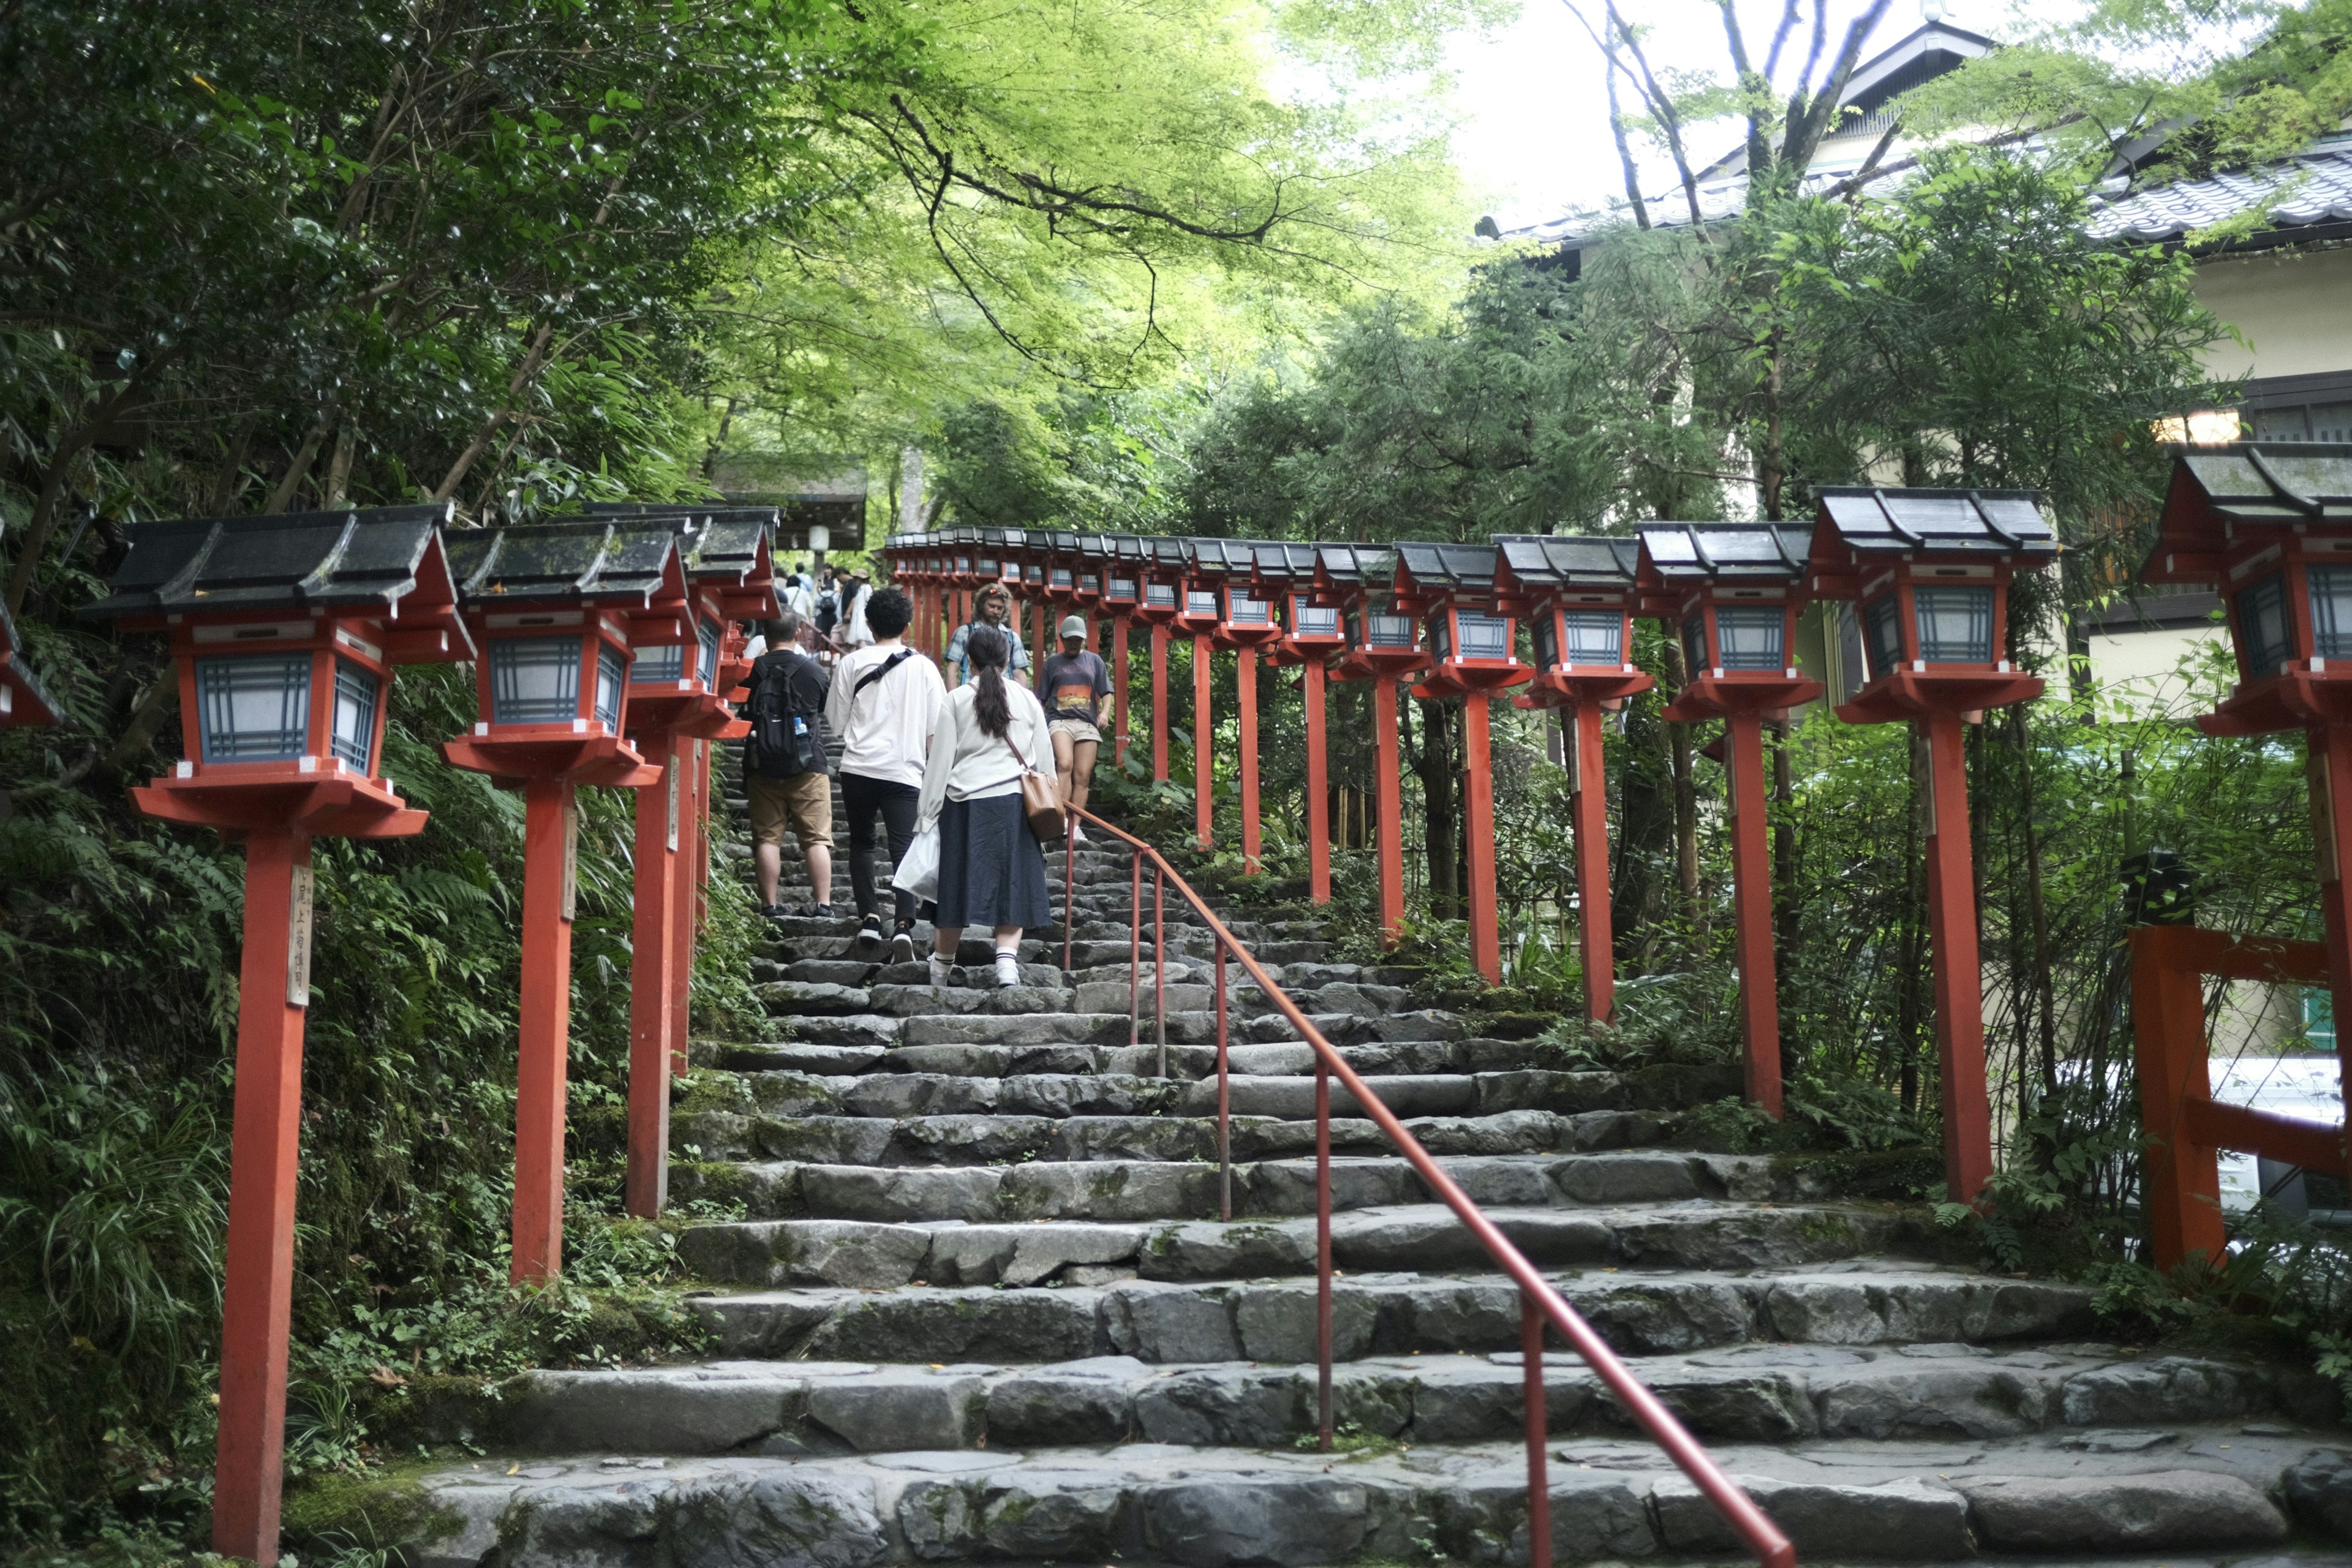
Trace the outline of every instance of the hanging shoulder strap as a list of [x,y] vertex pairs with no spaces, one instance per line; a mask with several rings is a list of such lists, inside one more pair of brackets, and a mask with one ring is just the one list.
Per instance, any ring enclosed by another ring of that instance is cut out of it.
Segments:
[[869,688],[880,680],[898,666],[913,656],[914,649],[903,648],[880,663],[878,667],[861,677],[852,690],[852,703]]

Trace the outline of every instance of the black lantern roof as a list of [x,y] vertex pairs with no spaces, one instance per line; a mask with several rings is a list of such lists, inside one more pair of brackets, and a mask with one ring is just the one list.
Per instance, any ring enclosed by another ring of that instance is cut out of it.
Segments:
[[110,594],[79,612],[89,619],[152,619],[166,616],[296,610],[362,615],[387,610],[421,588],[446,587],[427,580],[439,572],[434,541],[455,512],[448,502],[400,507],[217,519],[179,519],[128,525],[130,551],[112,580]]
[[1401,590],[1408,578],[1412,585],[1423,591],[1438,588],[1479,592],[1491,591],[1495,583],[1499,551],[1494,543],[1460,543],[1424,542],[1401,542],[1395,546]]
[[1221,578],[1250,575],[1255,569],[1257,550],[1262,542],[1217,538],[1196,538],[1190,541],[1194,569],[1206,576]]
[[1811,530],[1798,524],[1659,521],[1636,525],[1643,558],[1659,577],[1669,583],[1717,582],[1788,583],[1799,580],[1806,570]]
[[1502,563],[1497,577],[1507,576],[1521,587],[1537,592],[1581,588],[1630,589],[1634,583],[1641,542],[1635,538],[1581,535],[1497,536],[1495,542]]
[[1388,546],[1344,543],[1323,543],[1317,546],[1318,573],[1337,586],[1375,588],[1385,591],[1391,587],[1395,570],[1395,552]]
[[2176,463],[2176,489],[2184,482],[2200,493],[2206,509],[2213,515],[2237,522],[2289,524],[2318,521],[2352,521],[2352,445],[2311,443],[2274,444],[2244,443],[2223,447],[2183,450]]
[[450,561],[463,600],[471,605],[507,601],[635,602],[648,606],[665,589],[667,577],[674,568],[683,574],[676,534],[657,519],[641,522],[626,519],[520,526],[456,532],[447,538]]
[[1155,536],[1147,542],[1154,567],[1168,571],[1181,571],[1191,564],[1191,541],[1177,537]]
[[766,547],[780,523],[780,510],[772,506],[713,506],[696,503],[591,503],[586,510],[589,516],[616,520],[643,519],[668,521],[677,531],[685,572],[693,580],[745,582],[760,570],[767,556]]
[[1150,541],[1141,536],[1133,534],[1116,534],[1110,536],[1112,554],[1115,560],[1133,565],[1139,565],[1152,559]]
[[1078,535],[1077,547],[1079,556],[1090,563],[1097,563],[1109,558],[1111,554],[1111,544],[1108,536],[1093,533]]
[[1827,487],[1814,491],[1822,521],[1842,544],[1858,555],[1937,553],[2055,557],[2059,546],[2035,491]]
[[1255,547],[1255,573],[1258,579],[1270,586],[1286,587],[1309,584],[1315,575],[1318,546],[1311,542],[1260,542]]

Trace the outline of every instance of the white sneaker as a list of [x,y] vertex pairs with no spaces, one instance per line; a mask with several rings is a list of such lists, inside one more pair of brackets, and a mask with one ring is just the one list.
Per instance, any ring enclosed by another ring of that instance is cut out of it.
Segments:
[[996,984],[1001,988],[1015,988],[1023,984],[1020,963],[1015,953],[1000,952],[995,954],[994,964]]
[[1088,842],[1081,823],[1073,816],[1070,825],[1070,833],[1073,843],[1081,845]]
[[954,977],[955,966],[952,960],[942,957],[934,951],[928,959],[929,983],[933,988],[944,989],[950,986]]

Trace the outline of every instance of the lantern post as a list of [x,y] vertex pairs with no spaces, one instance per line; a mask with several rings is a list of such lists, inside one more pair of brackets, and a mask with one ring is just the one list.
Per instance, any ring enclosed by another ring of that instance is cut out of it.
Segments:
[[1112,535],[1110,559],[1106,563],[1102,607],[1112,618],[1110,661],[1114,684],[1113,735],[1115,765],[1124,773],[1129,752],[1129,633],[1140,604],[1142,571],[1146,561],[1143,540],[1133,534]]
[[1326,905],[1331,899],[1329,799],[1328,775],[1326,685],[1329,661],[1346,649],[1339,608],[1318,601],[1314,586],[1318,546],[1310,544],[1265,543],[1256,547],[1255,593],[1275,605],[1283,636],[1269,652],[1269,662],[1278,668],[1296,664],[1301,668],[1306,755],[1306,817],[1311,901]]
[[1494,544],[1402,542],[1398,545],[1393,593],[1400,606],[1411,605],[1427,624],[1432,663],[1414,695],[1433,700],[1459,697],[1465,704],[1464,792],[1468,922],[1474,964],[1491,985],[1501,982],[1499,910],[1496,873],[1490,709],[1492,694],[1531,680],[1533,670],[1517,658],[1516,622],[1522,605],[1497,591],[1498,552]]
[[1513,700],[1518,707],[1566,709],[1563,756],[1570,790],[1580,952],[1587,1018],[1606,1023],[1613,1017],[1613,958],[1602,713],[1654,683],[1631,662],[1632,620],[1638,545],[1633,539],[1545,535],[1498,537],[1497,588],[1526,602],[1535,673],[1531,690]]
[[1197,848],[1207,853],[1213,845],[1213,647],[1223,611],[1213,568],[1203,563],[1202,553],[1204,544],[1220,566],[1223,559],[1216,541],[1180,540],[1185,551],[1185,568],[1175,625],[1192,638],[1193,689],[1192,748],[1194,759]]
[[1985,1058],[1978,923],[1962,725],[1996,708],[2038,697],[2044,683],[2011,668],[2005,657],[2007,592],[2018,569],[2036,569],[2057,556],[2057,542],[2036,496],[2030,492],[1828,487],[1816,489],[1817,517],[1811,549],[1813,595],[1857,602],[1869,679],[1837,714],[1848,723],[1913,721],[1925,734],[1928,749],[1927,881],[1948,1188],[1954,1202],[1977,1203],[1992,1173],[1990,1095]]
[[426,814],[408,807],[379,773],[394,665],[460,660],[471,655],[439,531],[452,510],[445,504],[322,513],[152,522],[126,529],[131,547],[107,597],[85,608],[83,616],[170,637],[180,693],[184,761],[131,795],[142,814],[242,839],[247,857],[212,1544],[220,1552],[268,1565],[278,1558],[305,1011],[310,986],[311,846],[315,837],[394,838],[421,832]]
[[1184,540],[1166,537],[1143,539],[1144,561],[1141,568],[1140,598],[1134,617],[1149,628],[1152,713],[1152,763],[1154,783],[1167,783],[1169,778],[1168,647],[1171,627],[1181,607],[1184,579],[1188,559]]
[[582,784],[642,788],[665,780],[625,740],[628,666],[635,642],[696,636],[675,535],[661,521],[618,520],[479,531],[454,539],[449,549],[464,613],[483,654],[476,662],[479,719],[468,736],[442,743],[449,763],[522,789],[525,802],[525,858],[512,1279],[543,1283],[560,1272],[572,924],[577,874],[576,788]]
[[1260,806],[1260,757],[1256,679],[1257,650],[1278,644],[1283,633],[1272,603],[1255,586],[1258,543],[1245,541],[1203,539],[1194,542],[1201,581],[1215,592],[1218,618],[1213,639],[1215,647],[1233,650],[1236,657],[1237,782],[1244,876],[1255,876],[1263,871],[1263,839]]
[[625,1212],[653,1218],[666,1206],[669,1079],[685,1066],[696,929],[694,913],[700,845],[695,798],[710,795],[705,756],[710,743],[748,734],[748,725],[736,720],[726,700],[750,668],[737,621],[772,619],[777,611],[771,541],[780,520],[774,508],[597,507],[591,513],[660,521],[676,530],[687,584],[693,642],[666,640],[681,635],[667,624],[645,626],[629,668],[626,712],[628,741],[663,775],[661,784],[636,791],[633,871],[631,1035]]
[[1639,613],[1664,619],[1679,633],[1688,679],[1663,716],[1674,723],[1719,718],[1725,725],[1734,877],[1735,938],[1748,1100],[1774,1120],[1783,1113],[1769,845],[1769,805],[1762,758],[1762,723],[1822,694],[1821,684],[1802,677],[1794,664],[1794,622],[1804,584],[1807,531],[1799,525],[1660,522],[1639,525]]
[[1404,915],[1402,865],[1401,770],[1396,683],[1424,669],[1429,662],[1416,618],[1394,600],[1395,557],[1391,550],[1360,545],[1319,544],[1315,578],[1318,603],[1339,607],[1345,630],[1345,649],[1334,671],[1335,679],[1371,680],[1374,716],[1377,858],[1383,936],[1391,944],[1402,935]]
[[58,716],[58,706],[28,665],[17,630],[4,604],[0,604],[0,728],[54,725]]

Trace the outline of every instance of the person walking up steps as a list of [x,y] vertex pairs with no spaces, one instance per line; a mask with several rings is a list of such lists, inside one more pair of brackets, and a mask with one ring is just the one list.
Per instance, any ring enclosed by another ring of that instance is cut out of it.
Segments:
[[773,919],[785,913],[778,901],[783,839],[788,827],[805,856],[814,901],[807,913],[831,917],[831,785],[824,744],[823,716],[828,695],[826,673],[818,662],[797,650],[798,618],[788,612],[765,625],[766,647],[751,667],[746,711],[752,728],[743,745],[744,783],[752,832],[761,913]]
[[[845,656],[835,670],[824,713],[826,727],[844,742],[838,776],[846,822],[850,879],[861,921],[856,944],[870,951],[883,942],[881,904],[874,877],[875,823],[878,815],[884,825],[893,864],[902,860],[913,837],[929,740],[947,693],[935,664],[906,647],[901,637],[914,613],[909,598],[896,589],[875,592],[865,614],[877,640]],[[889,962],[912,963],[918,903],[912,893],[897,891]]]
[[956,629],[942,658],[946,666],[954,671],[957,685],[970,684],[972,673],[967,653],[970,636],[979,627],[989,626],[1005,634],[1013,650],[1008,669],[1016,676],[1027,670],[1031,662],[1026,649],[1008,626],[1013,605],[1009,592],[1000,584],[989,584],[979,590],[974,610],[975,619]]
[[[1066,805],[1084,810],[1089,798],[1091,778],[1102,738],[1099,727],[1100,701],[1113,690],[1107,661],[1085,647],[1089,626],[1080,615],[1066,616],[1059,628],[1061,649],[1046,658],[1036,682],[1037,693],[1046,711],[1062,800]],[[1075,842],[1086,842],[1080,823],[1072,816],[1069,830]]]
[[936,826],[940,835],[940,864],[929,977],[935,987],[948,984],[963,928],[977,923],[993,930],[995,982],[1007,988],[1020,984],[1018,949],[1023,931],[1051,921],[1051,905],[1042,847],[1030,828],[1021,791],[1021,776],[1052,746],[1043,709],[1029,691],[1004,678],[1013,646],[1009,634],[992,626],[974,626],[965,642],[972,680],[945,697],[932,732],[919,809],[918,831]]

